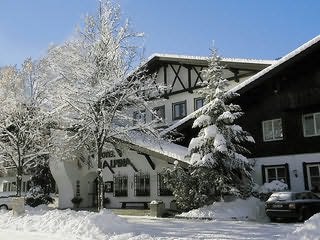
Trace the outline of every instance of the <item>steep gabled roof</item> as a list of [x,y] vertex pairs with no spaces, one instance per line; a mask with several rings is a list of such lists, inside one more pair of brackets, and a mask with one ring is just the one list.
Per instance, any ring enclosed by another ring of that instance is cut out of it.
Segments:
[[260,83],[264,80],[270,77],[274,74],[277,73],[290,64],[291,64],[296,60],[303,56],[308,52],[313,50],[313,48],[320,47],[320,35],[317,36],[301,46],[291,52],[274,63],[268,67],[256,74],[239,84],[230,90],[231,91],[235,92],[242,93],[252,88]]
[[[228,91],[236,92],[241,94],[251,89],[264,81],[280,71],[284,68],[291,64],[302,57],[309,52],[312,52],[316,48],[320,47],[320,35],[319,35],[309,41],[273,63],[273,64],[257,73],[241,83],[237,85],[233,88]],[[163,130],[162,134],[164,135],[191,120],[195,118],[196,114],[203,108],[201,108],[194,112],[193,112],[184,118],[175,123],[166,129]]]
[[[185,55],[169,54],[165,54],[155,53],[149,57],[145,63],[146,66],[151,66],[154,64],[158,62],[173,62],[183,64],[188,64],[200,66],[207,66],[208,64],[209,57],[203,56],[191,56]],[[250,59],[240,58],[223,58],[222,56],[221,62],[229,67],[248,69],[256,70],[260,70],[268,66],[269,66],[275,62],[275,60]]]
[[165,140],[160,140],[150,135],[148,135],[138,132],[130,132],[126,138],[117,137],[123,144],[127,145],[134,150],[153,155],[163,160],[170,161],[172,162],[176,160],[186,163],[190,163],[187,158],[188,152],[187,148]]

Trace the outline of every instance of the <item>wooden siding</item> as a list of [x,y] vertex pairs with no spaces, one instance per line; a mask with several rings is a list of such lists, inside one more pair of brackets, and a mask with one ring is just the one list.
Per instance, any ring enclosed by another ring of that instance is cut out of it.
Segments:
[[[246,114],[240,120],[240,125],[251,133],[257,143],[249,148],[252,153],[252,157],[260,157],[281,155],[320,152],[320,136],[308,137],[304,137],[302,119],[302,115],[309,113],[320,112],[320,51],[315,51],[313,55],[296,62],[263,83],[245,93],[236,100]],[[262,132],[262,121],[279,118],[283,119],[282,120],[283,140],[264,142]]]

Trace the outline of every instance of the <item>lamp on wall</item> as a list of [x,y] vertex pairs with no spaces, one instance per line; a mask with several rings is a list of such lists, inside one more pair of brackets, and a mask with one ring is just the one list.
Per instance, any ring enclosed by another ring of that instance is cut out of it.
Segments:
[[293,173],[295,177],[298,177],[298,174],[296,169],[292,171],[294,172]]

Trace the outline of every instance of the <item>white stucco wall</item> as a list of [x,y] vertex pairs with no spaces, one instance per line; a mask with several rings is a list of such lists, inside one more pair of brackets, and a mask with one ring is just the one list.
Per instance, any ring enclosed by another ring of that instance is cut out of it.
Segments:
[[[104,195],[110,199],[110,203],[107,207],[116,208],[121,208],[121,201],[144,201],[161,200],[165,203],[165,207],[169,209],[171,200],[173,200],[173,196],[158,196],[158,189],[157,174],[161,172],[164,168],[173,167],[173,165],[169,165],[167,162],[155,157],[151,156],[150,155],[151,159],[155,165],[154,171],[143,155],[138,154],[136,151],[130,150],[124,151],[124,158],[128,157],[133,164],[139,172],[135,172],[133,168],[129,165],[125,167],[121,167],[113,168],[115,175],[128,176],[128,197],[114,197],[112,193],[107,193]],[[134,181],[134,175],[140,173],[148,173],[150,176],[150,196],[135,196]],[[113,175],[107,167],[103,171],[104,181],[113,181]],[[106,160],[110,163],[110,158]]]
[[[315,162],[320,162],[320,153],[312,153],[310,154],[299,154],[293,155],[277,156],[271,157],[255,158],[250,160],[255,161],[254,172],[253,176],[255,181],[260,185],[262,184],[262,165],[279,165],[288,163],[289,167],[289,173],[291,188],[292,191],[298,191],[311,190],[309,189],[305,189],[304,181],[303,168],[302,162],[310,163]],[[294,173],[293,170],[297,170],[297,178]]]

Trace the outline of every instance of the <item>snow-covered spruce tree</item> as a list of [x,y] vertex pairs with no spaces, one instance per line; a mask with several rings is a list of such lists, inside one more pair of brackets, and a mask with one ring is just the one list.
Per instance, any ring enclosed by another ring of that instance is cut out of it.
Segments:
[[53,104],[57,108],[56,112],[61,118],[61,129],[64,129],[63,140],[68,147],[63,148],[68,152],[60,151],[64,146],[57,146],[58,152],[64,152],[61,159],[88,159],[88,156],[75,156],[81,152],[90,154],[91,166],[97,166],[98,188],[98,210],[103,209],[102,154],[107,145],[117,144],[118,139],[129,137],[132,131],[140,131],[150,134],[158,135],[154,127],[155,122],[142,122],[138,121],[133,126],[132,109],[146,111],[150,110],[146,100],[147,95],[159,91],[152,78],[148,77],[143,70],[136,70],[129,75],[133,64],[137,60],[139,49],[136,45],[142,35],[131,30],[128,22],[121,19],[120,14],[120,8],[109,1],[102,1],[98,17],[88,16],[85,22],[85,27],[71,40],[60,46],[53,47],[48,54],[53,72],[58,76],[54,88],[59,88],[56,92],[59,96]]
[[217,55],[217,51],[213,49],[207,70],[202,71],[206,80],[206,86],[199,92],[205,99],[205,106],[198,112],[196,121],[194,121],[193,128],[199,128],[200,130],[198,137],[192,139],[189,145],[189,149],[191,156],[191,164],[194,168],[192,175],[198,175],[202,176],[204,174],[210,176],[210,191],[218,199],[227,194],[244,196],[249,193],[252,186],[252,178],[250,172],[252,168],[250,163],[244,155],[250,152],[242,145],[255,142],[248,132],[244,131],[240,126],[236,124],[236,121],[243,113],[240,106],[230,102],[239,94],[227,90],[228,82],[223,76],[223,72],[224,66],[222,66],[220,57]]
[[252,182],[250,171],[251,165],[243,154],[248,153],[243,144],[254,141],[252,137],[238,125],[235,122],[242,114],[240,106],[231,103],[231,100],[238,95],[227,90],[228,82],[223,76],[223,67],[216,50],[212,50],[212,55],[209,61],[209,66],[203,73],[206,80],[204,84],[204,88],[199,91],[205,100],[205,105],[198,112],[192,128],[198,128],[199,132],[198,136],[192,139],[189,144],[190,160],[190,165],[184,168],[178,165],[173,169],[166,169],[165,178],[176,199],[178,206],[184,210],[188,210],[210,204],[214,201],[220,201],[224,195],[236,195],[241,197],[245,197],[249,196],[251,192]]
[[[9,163],[16,167],[17,175],[17,179],[16,183],[17,191],[17,196],[21,195],[22,174],[26,173],[30,165],[37,161],[42,161],[44,155],[48,155],[48,150],[50,146],[50,136],[49,123],[47,115],[43,110],[37,94],[31,94],[31,92],[40,92],[40,84],[35,84],[40,78],[41,73],[35,73],[36,65],[28,58],[24,63],[21,69],[10,66],[1,69],[0,74],[0,99],[1,103],[0,108],[0,159]],[[30,87],[30,79],[33,78],[34,85]]]

